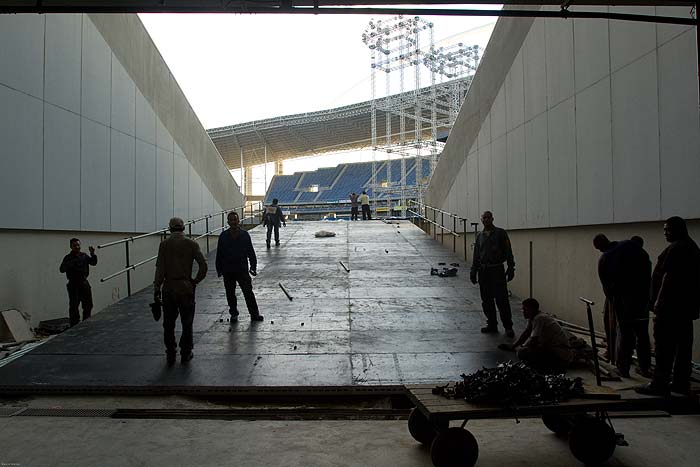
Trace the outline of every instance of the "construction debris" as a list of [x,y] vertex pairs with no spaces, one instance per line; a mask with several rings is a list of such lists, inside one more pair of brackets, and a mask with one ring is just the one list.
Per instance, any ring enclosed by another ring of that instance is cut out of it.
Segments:
[[334,232],[322,230],[318,231],[313,235],[317,238],[331,237],[335,237],[336,236],[335,232]]
[[457,268],[451,268],[443,267],[441,271],[436,268],[431,268],[431,276],[436,275],[440,277],[453,277],[457,276],[458,270]]
[[38,326],[36,329],[37,333],[41,335],[50,335],[59,334],[70,328],[70,323],[69,318],[58,318],[55,319],[40,321]]
[[435,387],[432,392],[437,395],[441,395],[447,398],[464,399],[469,402],[493,403],[505,407],[527,406],[551,404],[566,400],[583,394],[583,383],[581,378],[569,379],[562,375],[541,375],[523,362],[517,362],[508,361],[490,369],[484,368],[469,375],[462,374],[463,381],[451,385]]
[[36,338],[32,330],[28,320],[19,310],[14,309],[10,309],[1,312],[2,319],[0,323],[0,340],[12,342],[23,342],[32,341]]

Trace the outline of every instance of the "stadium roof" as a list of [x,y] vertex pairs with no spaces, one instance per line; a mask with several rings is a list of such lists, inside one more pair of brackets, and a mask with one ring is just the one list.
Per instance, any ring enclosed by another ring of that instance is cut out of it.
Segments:
[[[372,100],[327,110],[277,117],[206,130],[230,169],[240,168],[241,148],[243,152],[243,166],[251,166],[273,161],[298,158],[320,153],[371,147],[371,120]],[[471,81],[471,76],[435,85],[437,133],[439,140],[446,137],[457,114],[449,115],[450,100],[457,93],[461,103]],[[408,103],[417,101],[412,91],[377,100],[377,114],[376,123],[378,145],[386,142],[386,108],[396,107],[401,100],[406,101],[405,120],[407,140],[411,140],[415,130],[414,121],[415,107]],[[429,104],[433,92],[432,87],[421,88],[419,101],[426,104],[421,106],[423,139],[431,138],[431,108]],[[400,117],[395,112],[391,112],[392,143],[399,141]]]

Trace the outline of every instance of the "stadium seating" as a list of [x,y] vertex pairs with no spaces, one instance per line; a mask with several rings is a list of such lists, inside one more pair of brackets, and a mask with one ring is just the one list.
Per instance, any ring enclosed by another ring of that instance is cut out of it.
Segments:
[[[278,175],[274,176],[264,200],[265,204],[270,204],[273,198],[278,198],[280,205],[298,205],[318,203],[349,203],[349,194],[353,192],[360,194],[364,189],[372,197],[372,189],[366,187],[371,183],[372,167],[371,161],[361,163],[341,164],[337,167],[323,168],[309,172],[298,172],[292,175]],[[386,180],[387,164],[390,164],[391,176],[391,185],[399,185],[401,173],[401,160],[377,161],[377,184]],[[415,158],[406,158],[406,186],[412,186],[416,184],[415,166],[416,162]],[[428,175],[431,163],[427,160],[423,160],[423,176]],[[376,195],[379,199],[398,198],[398,195],[383,193]],[[318,191],[308,191],[313,186],[317,186]]]

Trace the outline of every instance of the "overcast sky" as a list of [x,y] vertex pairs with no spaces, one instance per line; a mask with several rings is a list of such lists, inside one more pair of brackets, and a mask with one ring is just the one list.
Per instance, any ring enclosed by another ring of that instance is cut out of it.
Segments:
[[[150,14],[140,14],[141,18],[158,48],[206,129],[283,115],[326,109],[370,99],[370,52],[360,38],[371,17],[358,15],[318,15]],[[434,23],[435,40],[443,44],[460,41],[485,47],[496,19],[488,17],[423,17]],[[470,31],[467,35],[455,36],[463,31]]]

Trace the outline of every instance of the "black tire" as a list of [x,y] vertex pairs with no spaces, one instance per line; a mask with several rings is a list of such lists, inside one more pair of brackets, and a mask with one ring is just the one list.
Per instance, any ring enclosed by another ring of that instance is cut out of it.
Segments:
[[415,408],[411,411],[408,421],[408,426],[410,434],[416,441],[429,446],[437,435],[439,430],[445,429],[449,426],[449,422],[442,423],[437,425],[432,424],[423,414],[419,409]]
[[603,420],[598,418],[583,418],[576,421],[569,434],[569,446],[571,451],[575,458],[586,465],[598,465],[609,459],[612,455],[616,447],[616,438],[614,430]]
[[542,420],[544,424],[548,429],[554,433],[559,436],[563,436],[568,435],[574,425],[574,421],[572,417],[568,416],[552,414],[542,415]]
[[475,438],[469,431],[462,428],[452,427],[439,433],[435,438],[431,446],[431,459],[435,467],[473,467],[478,459],[478,444]]

